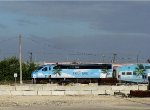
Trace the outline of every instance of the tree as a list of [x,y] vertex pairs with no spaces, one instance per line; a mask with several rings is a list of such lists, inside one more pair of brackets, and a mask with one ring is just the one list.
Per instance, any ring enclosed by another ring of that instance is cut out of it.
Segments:
[[14,79],[14,75],[13,77],[14,73],[19,73],[19,67],[18,69],[19,65],[19,61],[16,57],[12,57],[10,58],[6,58],[0,62],[0,68],[1,66],[0,71],[0,80],[5,81],[15,80]]
[[[9,58],[5,58],[4,60],[0,61],[0,81],[13,81],[14,79],[14,73],[18,73],[18,75],[17,79],[19,80],[20,75],[19,72],[20,74],[19,67],[19,59],[18,59],[15,57],[11,57]],[[33,63],[27,63],[29,62],[25,63],[26,62],[22,63],[23,71],[23,80],[29,80],[31,77],[31,73],[34,69],[35,68],[35,64]]]
[[143,65],[144,64],[137,64],[137,68],[136,66],[134,73],[135,72],[137,76],[145,74],[144,73],[145,69]]
[[30,80],[32,71],[36,70],[35,69],[35,65],[36,66],[33,62],[26,62],[28,63],[24,63],[22,64],[23,76],[23,80]]

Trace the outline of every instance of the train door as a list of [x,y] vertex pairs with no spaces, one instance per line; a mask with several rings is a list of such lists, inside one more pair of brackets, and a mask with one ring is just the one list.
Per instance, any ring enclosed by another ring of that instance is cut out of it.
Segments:
[[117,68],[121,65],[113,65],[112,72],[113,70],[112,77],[114,78],[118,78],[119,73],[117,73]]
[[114,78],[118,78],[117,77],[116,69],[113,69],[112,77]]

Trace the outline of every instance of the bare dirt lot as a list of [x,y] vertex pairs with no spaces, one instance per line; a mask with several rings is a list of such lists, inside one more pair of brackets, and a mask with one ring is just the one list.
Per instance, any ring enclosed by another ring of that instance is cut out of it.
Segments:
[[86,95],[88,96],[0,96],[0,110],[150,110],[150,98],[124,98],[112,96],[90,96]]

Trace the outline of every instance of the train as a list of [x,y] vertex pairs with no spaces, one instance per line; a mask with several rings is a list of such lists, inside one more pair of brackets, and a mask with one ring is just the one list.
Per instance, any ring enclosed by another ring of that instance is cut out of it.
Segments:
[[122,82],[135,83],[149,83],[150,71],[150,65],[149,63],[135,64],[124,64],[117,66],[111,63],[107,64],[65,64],[61,64],[55,63],[57,64],[48,64],[40,66],[32,72],[31,76],[32,78],[32,82],[35,83],[40,82],[44,80],[46,80],[50,83],[60,83],[64,82],[71,83],[98,83],[103,81],[113,82],[114,80],[114,83]]

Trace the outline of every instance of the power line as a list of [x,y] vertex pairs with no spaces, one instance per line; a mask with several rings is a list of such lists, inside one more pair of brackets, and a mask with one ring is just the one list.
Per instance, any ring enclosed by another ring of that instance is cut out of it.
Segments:
[[15,40],[13,39],[17,40],[17,37],[12,37],[14,38],[9,38],[2,40],[0,40],[0,44],[10,41]]
[[[49,43],[48,44],[49,40],[50,39],[47,39],[39,37],[31,38],[33,37],[28,37],[27,40],[29,40],[35,44],[39,46],[38,49],[39,51],[39,47],[42,48],[44,48],[44,49],[41,49],[39,53],[45,54],[43,53],[49,54],[60,55],[65,54],[73,56],[89,56],[98,57],[102,57],[102,62],[104,59],[103,55],[105,56],[105,60],[112,60],[112,62],[116,62],[116,56],[117,58],[118,63],[120,59],[121,60],[124,60],[128,62],[132,60],[137,61],[134,59],[135,57],[135,52],[134,54],[132,53],[119,53],[120,56],[122,54],[121,58],[117,56],[119,55],[115,54],[117,53],[113,53],[113,57],[114,58],[110,57],[112,54],[112,53],[100,53],[86,52],[76,51],[72,49],[68,49],[60,47],[56,47],[56,46]],[[52,51],[51,49],[52,53],[50,52],[45,52],[44,50],[45,48],[46,47],[51,47],[49,48],[53,49]],[[132,56],[133,58],[129,58],[131,59],[128,58]],[[43,40],[38,40],[40,38]],[[54,52],[53,50],[57,50]],[[34,51],[34,53],[38,53],[36,52]],[[56,51],[58,50],[59,52]]]

